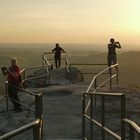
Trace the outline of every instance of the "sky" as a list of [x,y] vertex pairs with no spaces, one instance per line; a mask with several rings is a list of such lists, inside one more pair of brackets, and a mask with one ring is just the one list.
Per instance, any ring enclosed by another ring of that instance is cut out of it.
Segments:
[[140,7],[140,0],[0,0],[0,42],[5,43],[5,42],[18,43],[52,43],[56,42],[65,43],[93,44],[95,43],[99,44],[103,44],[108,42],[111,37],[115,38],[116,40],[121,42],[125,44],[140,44]]

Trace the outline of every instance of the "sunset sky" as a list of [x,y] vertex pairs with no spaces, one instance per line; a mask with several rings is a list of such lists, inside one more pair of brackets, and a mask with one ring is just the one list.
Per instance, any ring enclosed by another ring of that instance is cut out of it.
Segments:
[[50,43],[54,42],[69,43],[90,43],[88,44],[97,43],[106,43],[111,36],[123,43],[134,44],[140,44],[140,0],[0,0],[0,42],[32,43]]

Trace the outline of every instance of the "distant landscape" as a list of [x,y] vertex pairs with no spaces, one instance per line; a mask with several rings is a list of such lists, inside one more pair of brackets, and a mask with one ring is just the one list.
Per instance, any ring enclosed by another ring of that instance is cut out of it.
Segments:
[[[11,57],[16,57],[21,68],[27,68],[35,66],[41,66],[41,56],[43,52],[48,51],[50,52],[53,48],[55,44],[12,44],[8,43],[4,44],[0,43],[0,66],[9,66]],[[126,86],[134,86],[139,87],[140,85],[140,80],[139,76],[140,68],[140,50],[138,50],[138,45],[137,47],[133,47],[132,51],[129,49],[130,47],[121,50],[117,50],[118,55],[119,69],[120,74],[119,77],[119,84]],[[71,63],[107,63],[106,59],[107,57],[107,49],[105,45],[82,45],[70,44],[72,45],[66,44],[62,44],[62,46],[67,52],[67,54]],[[4,90],[4,86],[5,78],[0,71],[0,94],[3,94]]]

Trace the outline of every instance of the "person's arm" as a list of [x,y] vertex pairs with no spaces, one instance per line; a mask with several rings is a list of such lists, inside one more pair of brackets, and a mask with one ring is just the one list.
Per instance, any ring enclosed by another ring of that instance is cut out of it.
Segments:
[[115,44],[117,48],[121,48],[121,46],[119,42],[115,42]]
[[66,53],[66,51],[60,47],[61,51],[64,53]]
[[109,44],[108,43],[107,48],[110,48],[112,46]]
[[51,51],[54,52],[55,52],[55,48]]
[[9,67],[9,69],[7,69],[7,73],[14,77],[15,78],[19,77],[20,73],[18,66],[15,71],[16,72],[12,72]]

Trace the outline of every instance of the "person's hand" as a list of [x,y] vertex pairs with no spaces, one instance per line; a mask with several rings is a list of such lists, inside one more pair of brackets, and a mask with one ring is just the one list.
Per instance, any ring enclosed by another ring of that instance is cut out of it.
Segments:
[[121,44],[119,42],[115,42],[115,44]]
[[6,67],[5,66],[5,71],[8,72],[10,70]]
[[8,75],[7,74],[8,71],[6,67],[1,67],[2,72],[4,75]]

